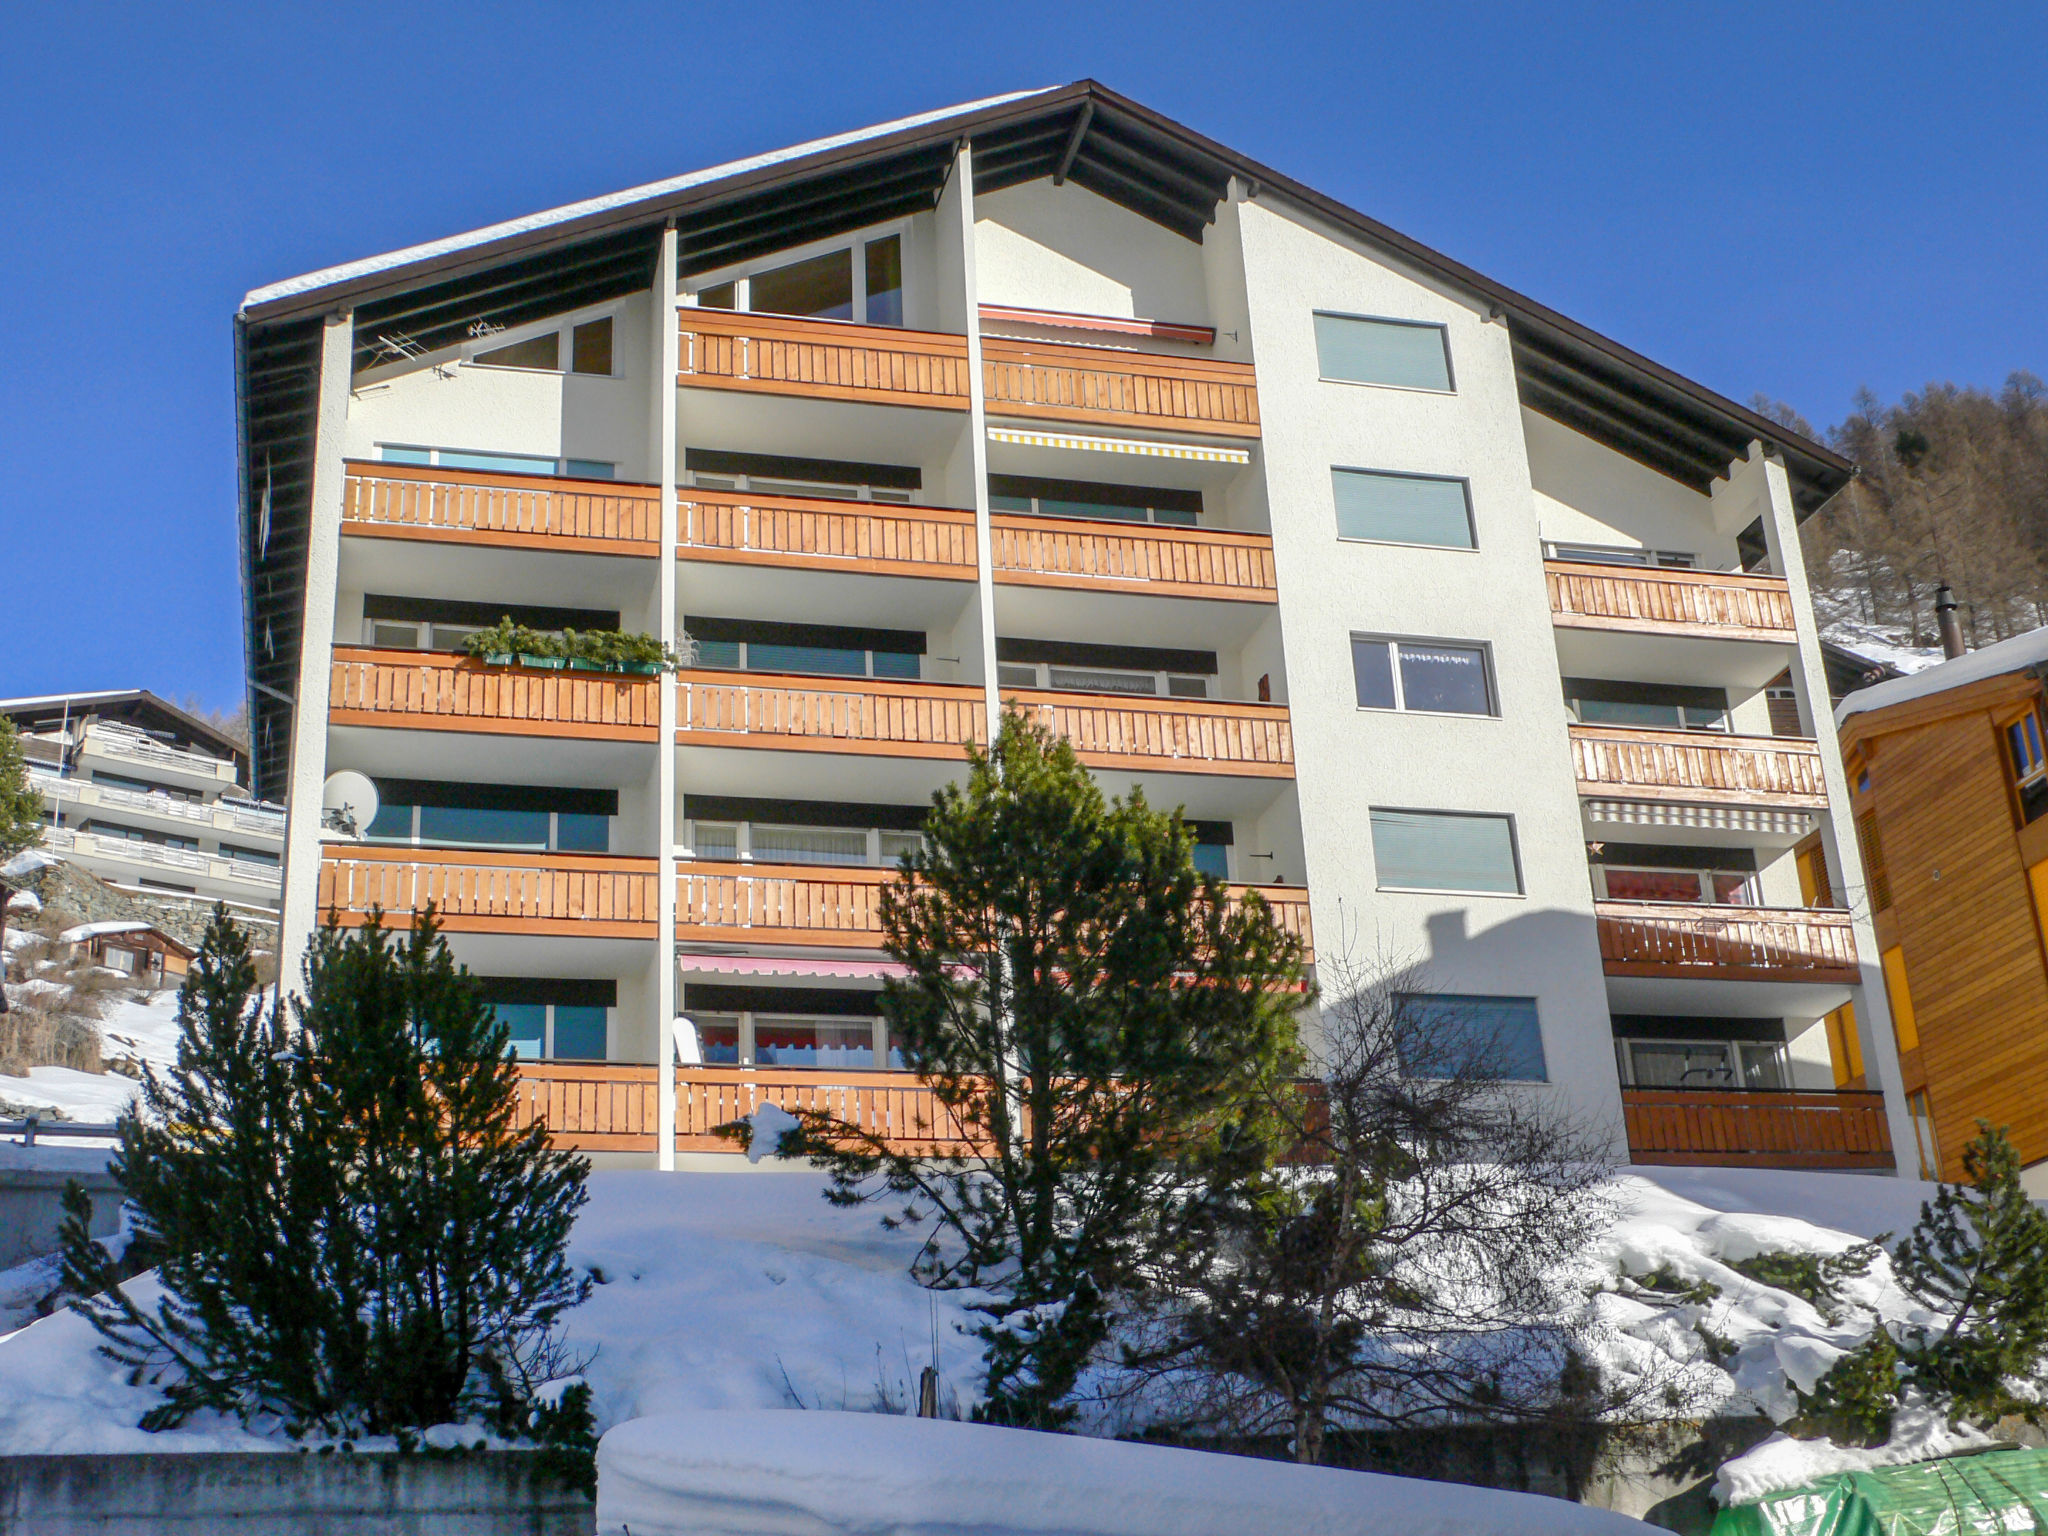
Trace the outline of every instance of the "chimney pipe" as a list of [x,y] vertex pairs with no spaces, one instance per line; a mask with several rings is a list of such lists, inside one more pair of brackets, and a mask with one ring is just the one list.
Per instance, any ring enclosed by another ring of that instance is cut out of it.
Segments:
[[1944,658],[1953,659],[1962,656],[1967,648],[1958,616],[1959,607],[1949,586],[1944,583],[1937,587],[1934,605]]

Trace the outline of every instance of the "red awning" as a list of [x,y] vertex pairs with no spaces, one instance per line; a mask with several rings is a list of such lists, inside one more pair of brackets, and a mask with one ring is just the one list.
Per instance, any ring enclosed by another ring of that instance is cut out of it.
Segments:
[[715,954],[682,954],[677,959],[684,978],[694,975],[740,975],[769,977],[814,976],[876,980],[910,975],[907,968],[894,962],[882,960]]

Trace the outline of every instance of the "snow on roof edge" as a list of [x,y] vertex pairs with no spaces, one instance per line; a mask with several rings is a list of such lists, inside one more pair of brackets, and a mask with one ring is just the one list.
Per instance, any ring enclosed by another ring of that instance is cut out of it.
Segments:
[[1061,89],[1053,86],[989,97],[811,141],[472,230],[468,232],[323,269],[249,291],[241,302],[240,311],[330,286],[663,195],[678,192],[789,161]]
[[133,698],[148,694],[148,689],[125,689],[0,699],[0,711],[68,702],[90,702],[100,700]]
[[1852,715],[1928,697],[1993,677],[2023,670],[2032,665],[2048,662],[2048,627],[2042,627],[1956,658],[1949,659],[1907,676],[1882,682],[1850,694],[1835,711],[1838,726]]

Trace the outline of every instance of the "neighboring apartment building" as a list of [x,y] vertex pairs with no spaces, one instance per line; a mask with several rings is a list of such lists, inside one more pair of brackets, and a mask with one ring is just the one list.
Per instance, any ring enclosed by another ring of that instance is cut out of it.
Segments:
[[[319,920],[438,903],[454,948],[514,1023],[535,1100],[570,1145],[668,1161],[763,1094],[830,1093],[853,1114],[903,1114],[881,1019],[877,895],[929,800],[1008,702],[1067,734],[1106,788],[1186,807],[1203,866],[1260,892],[1319,952],[1399,959],[1445,1030],[1481,1023],[1641,1160],[1890,1168],[1895,1064],[1867,923],[1796,530],[1851,474],[1843,459],[1331,200],[1088,81],[880,126],[256,290],[238,314],[244,570],[258,788],[291,798],[285,949]],[[540,629],[621,627],[694,642],[696,665],[663,679],[488,666],[456,653],[462,635],[505,614]],[[360,798],[367,778],[378,808],[353,838],[321,826],[322,797]],[[1783,679],[1803,738],[1773,737],[1766,689]]]
[[280,904],[285,818],[282,806],[256,802],[245,789],[249,765],[247,749],[212,726],[145,690],[126,690],[0,700],[0,714],[12,719],[21,733],[32,780],[45,797],[46,848],[116,886],[276,909]]
[[1850,695],[1838,708],[1838,723],[1872,912],[1920,1166],[1955,1178],[1979,1120],[2009,1127],[2032,1194],[2048,1197],[2048,863],[2048,758],[2044,751],[2044,677],[2048,677],[2048,629],[2040,629]]

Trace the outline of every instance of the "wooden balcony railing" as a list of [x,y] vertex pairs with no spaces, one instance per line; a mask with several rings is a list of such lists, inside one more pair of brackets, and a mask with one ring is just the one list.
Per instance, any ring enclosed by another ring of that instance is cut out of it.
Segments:
[[961,335],[765,314],[687,307],[680,310],[679,381],[682,385],[955,410],[968,410],[970,399],[966,338]]
[[654,859],[593,855],[508,853],[351,845],[324,847],[318,886],[318,908],[323,919],[332,911],[343,926],[359,926],[374,908],[383,910],[391,927],[407,926],[413,912],[433,902],[442,925],[451,932],[492,932],[653,939],[657,932],[657,863]]
[[1293,747],[1287,707],[1280,705],[1155,697],[1132,697],[1005,689],[1002,695],[1072,742],[1078,754],[1091,766],[1278,777],[1293,776]]
[[552,549],[568,552],[652,556],[659,552],[660,494],[658,487],[351,461],[344,482],[343,531],[349,534]]
[[[882,947],[881,890],[896,878],[896,870],[876,867],[796,865],[695,860],[678,869],[677,926],[692,941],[878,948]],[[1267,902],[1280,926],[1312,946],[1307,894],[1300,886],[1230,886],[1235,901],[1254,889]]]
[[1162,429],[1249,438],[1261,435],[1254,369],[1251,364],[1112,348],[989,336],[983,340],[985,406],[991,415],[1098,425]]
[[678,524],[681,553],[695,559],[971,580],[976,576],[976,524],[972,511],[683,488],[679,491]]
[[1892,1170],[1895,1166],[1883,1093],[1854,1091],[1721,1091],[1624,1088],[1622,1094],[1627,1138],[1632,1162],[1639,1164],[1787,1168]]
[[1729,736],[1709,733],[1573,725],[1570,734],[1577,778],[1581,794],[1669,800],[1698,804],[1737,803],[1821,809],[1827,804],[1820,751],[1812,742],[1782,738]]
[[486,667],[478,661],[446,654],[338,647],[333,652],[330,673],[329,724],[419,728],[484,733],[652,741],[658,736],[658,678],[617,674]]
[[1847,911],[1599,901],[1595,903],[1601,955],[1609,976],[1789,981],[1853,985],[1858,979],[1857,957],[1850,915]]
[[1547,560],[1546,573],[1554,619],[1558,626],[1786,643],[1796,638],[1795,617],[1787,585],[1782,577],[1675,569],[1620,567],[1591,563]]
[[992,517],[992,564],[997,582],[1269,602],[1277,601],[1271,538],[1262,534],[1005,514]]
[[[986,743],[979,685],[858,679],[835,682],[800,680],[778,674],[708,672],[701,669],[679,677],[677,741],[687,744],[950,758],[958,756],[964,742]],[[1010,689],[1003,695],[1070,739],[1090,766],[1288,778],[1293,772],[1291,731],[1285,706],[1171,698],[1143,698]]]

